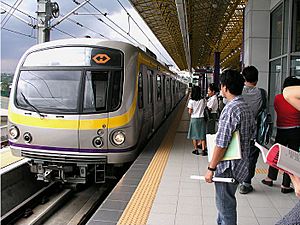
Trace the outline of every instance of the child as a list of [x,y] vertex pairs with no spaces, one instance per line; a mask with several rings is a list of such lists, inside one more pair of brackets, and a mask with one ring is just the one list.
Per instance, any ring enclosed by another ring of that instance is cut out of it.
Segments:
[[191,117],[189,129],[187,138],[192,140],[192,144],[193,142],[194,149],[192,152],[193,154],[200,155],[197,145],[202,143],[202,155],[205,156],[207,155],[206,142],[205,143],[206,127],[206,123],[204,119],[204,108],[206,107],[206,103],[205,99],[201,96],[201,88],[198,86],[193,86],[191,94],[191,98],[188,103],[188,111]]

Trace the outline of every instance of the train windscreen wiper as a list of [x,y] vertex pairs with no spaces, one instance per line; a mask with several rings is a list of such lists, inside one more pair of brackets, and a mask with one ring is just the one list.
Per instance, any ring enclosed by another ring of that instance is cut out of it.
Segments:
[[40,111],[32,104],[29,102],[29,101],[21,91],[20,95],[21,94],[24,100],[29,106],[33,108],[36,113],[42,118],[44,118],[44,114],[43,116]]

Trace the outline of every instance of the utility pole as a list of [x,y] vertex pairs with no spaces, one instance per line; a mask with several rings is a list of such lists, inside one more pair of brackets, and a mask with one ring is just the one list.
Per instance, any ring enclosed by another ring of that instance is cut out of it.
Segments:
[[51,0],[37,0],[38,5],[37,6],[37,28],[38,32],[37,41],[39,43],[48,42],[50,39],[50,21],[53,17],[56,18],[59,16],[59,7],[57,3],[56,2],[52,3],[51,4]]

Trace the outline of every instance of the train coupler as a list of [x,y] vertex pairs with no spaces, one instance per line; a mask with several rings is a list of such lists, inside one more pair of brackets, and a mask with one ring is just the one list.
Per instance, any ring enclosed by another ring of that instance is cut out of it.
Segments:
[[105,164],[98,164],[96,165],[95,166],[95,183],[105,183]]

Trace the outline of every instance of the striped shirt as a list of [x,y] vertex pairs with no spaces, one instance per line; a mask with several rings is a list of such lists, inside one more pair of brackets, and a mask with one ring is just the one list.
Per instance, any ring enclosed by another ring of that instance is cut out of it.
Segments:
[[254,138],[253,136],[255,131],[255,123],[253,114],[251,110],[241,95],[236,97],[226,104],[220,116],[219,121],[218,130],[216,138],[216,145],[222,148],[226,148],[229,145],[233,132],[239,129],[240,133],[241,151],[242,155],[241,159],[236,160],[232,160],[220,161],[218,165],[217,164],[216,176],[223,173],[226,169],[231,168],[232,173],[234,178],[240,183],[244,181],[248,174],[248,170],[250,147],[250,140]]

